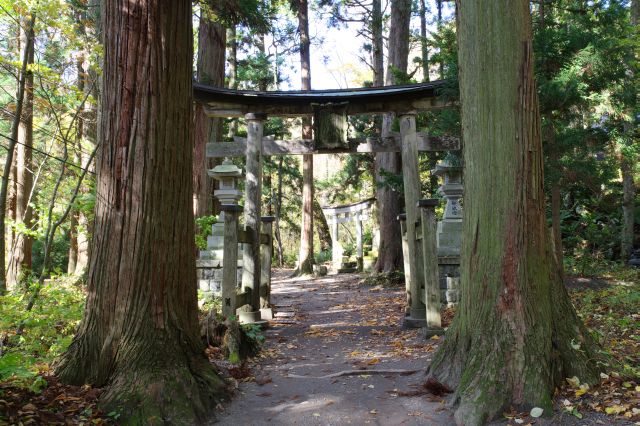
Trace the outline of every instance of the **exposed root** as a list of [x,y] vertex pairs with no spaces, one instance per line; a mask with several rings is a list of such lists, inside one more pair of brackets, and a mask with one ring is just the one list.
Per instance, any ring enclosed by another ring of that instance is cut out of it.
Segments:
[[391,369],[387,369],[385,370],[347,370],[323,376],[306,376],[290,374],[286,376],[290,378],[311,379],[328,379],[346,376],[369,375],[378,374],[376,375],[385,374],[389,374],[412,375],[423,370],[413,370]]

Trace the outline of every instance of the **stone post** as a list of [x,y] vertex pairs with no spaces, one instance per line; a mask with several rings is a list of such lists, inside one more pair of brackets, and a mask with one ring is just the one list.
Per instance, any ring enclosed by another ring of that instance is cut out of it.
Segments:
[[341,267],[342,261],[342,248],[339,242],[339,227],[338,218],[336,214],[330,216],[332,244],[332,266],[336,274]]
[[243,260],[243,268],[242,285],[245,290],[250,292],[250,303],[252,311],[244,316],[248,322],[260,320],[260,256],[260,227],[262,176],[262,142],[264,121],[267,115],[261,114],[249,114],[245,116],[247,123],[246,170],[245,203],[244,207],[245,229],[251,236],[251,242],[245,245]]
[[223,272],[222,283],[222,315],[227,318],[236,314],[237,265],[238,261],[238,217],[243,207],[236,204],[221,204],[221,211],[224,212],[224,249],[222,265]]
[[439,203],[439,199],[423,199],[418,201],[417,206],[420,210],[422,230],[422,240],[423,265],[425,284],[426,324],[426,336],[429,337],[436,334],[443,334],[440,311],[441,304],[438,263],[435,208]]
[[358,210],[355,215],[356,242],[356,248],[357,268],[359,272],[363,272],[363,230],[361,214]]
[[[406,218],[406,214],[402,212],[397,218],[400,224],[401,232],[402,243],[403,261],[403,267],[405,271],[407,270],[408,266],[407,262],[409,257],[408,252],[407,235]],[[406,272],[405,273],[405,290],[406,298],[405,311],[404,326],[411,327],[407,323],[407,318],[409,318],[411,309],[412,301],[412,295],[410,286],[410,282],[406,278]]]
[[274,319],[270,301],[271,283],[271,263],[273,251],[272,224],[275,219],[273,216],[264,216],[261,218],[262,224],[263,235],[268,235],[268,244],[261,244],[261,277],[260,300],[260,305],[261,319],[266,320]]
[[423,327],[425,320],[425,309],[420,299],[420,288],[421,284],[418,279],[415,235],[417,216],[417,203],[420,196],[420,182],[418,168],[418,155],[415,113],[406,113],[399,116],[400,126],[402,164],[405,202],[406,210],[406,238],[402,243],[407,245],[407,251],[403,250],[405,270],[405,280],[408,284],[411,303],[409,317],[405,318],[405,325],[409,327]]

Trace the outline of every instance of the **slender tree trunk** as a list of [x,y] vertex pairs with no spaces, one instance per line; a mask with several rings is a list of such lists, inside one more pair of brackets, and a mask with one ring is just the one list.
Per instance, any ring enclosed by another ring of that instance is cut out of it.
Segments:
[[83,318],[76,336],[56,367],[56,372],[63,382],[80,385],[106,386],[99,400],[105,413],[116,409],[121,415],[119,421],[128,424],[143,424],[155,419],[174,424],[192,424],[208,417],[224,386],[205,356],[198,329],[192,192],[193,151],[191,74],[193,47],[190,1],[116,0],[102,3],[104,54],[95,232],[88,277],[88,297]]
[[22,64],[18,74],[19,78],[16,99],[16,106],[13,120],[11,128],[11,138],[8,145],[0,189],[0,296],[6,291],[6,265],[5,261],[6,245],[6,229],[5,222],[7,207],[7,195],[9,187],[9,178],[14,160],[14,152],[18,141],[20,124],[23,114],[26,84],[29,76],[32,72],[28,69],[29,59],[33,57],[34,43],[35,34],[34,36],[35,13],[32,13],[30,19],[25,23],[27,36],[26,41],[25,48],[22,59]]
[[577,316],[558,272],[547,228],[543,188],[543,162],[537,94],[534,77],[529,4],[527,0],[480,0],[459,2],[458,36],[463,139],[469,142],[463,146],[466,171],[464,234],[461,262],[461,302],[455,319],[429,368],[430,375],[455,389],[457,424],[472,425],[484,424],[511,406],[521,410],[536,406],[551,412],[554,389],[567,377],[578,376],[583,383],[597,380],[597,353],[590,335]]
[[[558,178],[551,184],[551,212],[552,226],[551,230],[553,241],[553,247],[560,277],[564,282],[564,261],[563,263],[564,254],[561,225],[561,193],[560,178]],[[544,130],[544,140],[548,149],[548,155],[554,165],[560,168],[557,172],[561,174],[561,166],[559,161],[555,127],[552,114],[548,113],[545,118],[548,125]]]
[[[637,155],[633,158],[629,158],[623,154],[621,156],[621,169],[623,188],[622,211],[621,250],[621,258],[624,263],[629,259],[634,243],[635,213],[635,207],[636,185],[634,179],[634,166],[637,161]],[[634,137],[634,129],[636,128],[637,120],[634,113],[636,99],[634,98],[633,104],[629,109],[630,121],[624,123],[624,132],[632,145]],[[640,2],[637,0],[633,0],[631,4],[631,23],[633,36],[637,36],[637,27],[640,16]],[[631,88],[630,93],[637,93],[637,84],[633,67],[629,67],[627,83]],[[630,56],[634,60],[633,51]]]
[[[400,194],[387,186],[379,186],[385,182],[381,170],[394,174],[401,174],[401,158],[399,153],[377,153],[375,160],[376,180],[378,184],[376,192],[380,229],[380,242],[379,253],[375,268],[376,272],[390,272],[398,269],[402,263],[402,252],[400,227],[397,217],[400,212]],[[411,11],[411,0],[393,0],[391,4],[391,20],[388,45],[388,63],[386,79],[386,85],[395,85],[394,71],[406,72],[408,63],[409,43],[409,30]],[[393,119],[392,115],[387,114],[383,118],[381,134],[384,138],[389,135]]]
[[423,82],[427,82],[430,81],[429,72],[429,58],[428,47],[427,30],[426,15],[427,11],[426,7],[425,0],[420,0],[420,23],[421,45],[421,55],[423,71]]
[[[20,230],[20,224],[29,229],[32,225],[32,209],[29,204],[33,184],[32,161],[33,131],[33,106],[34,96],[33,91],[34,81],[32,72],[26,72],[25,77],[24,104],[18,128],[18,143],[15,148],[14,178],[15,182],[15,206],[13,219],[19,230],[12,232],[13,237],[7,272],[7,283],[9,287],[15,287],[23,277],[23,274],[31,269],[32,259],[32,249],[33,239]],[[34,51],[33,47],[34,37],[29,35],[21,26],[20,35],[21,57],[28,53],[28,66],[34,63]]]
[[[228,87],[232,89],[238,89],[237,66],[237,47],[238,43],[236,39],[236,25],[232,25],[227,30],[226,38],[227,40],[227,52],[228,74],[229,75],[228,82]],[[229,126],[228,133],[228,137],[231,138],[238,133],[238,119],[233,119]]]
[[[88,67],[88,63],[82,63],[82,72],[85,79],[84,86],[85,94],[91,92],[91,97],[86,100],[84,105],[85,109],[82,114],[83,126],[83,140],[80,164],[88,168],[88,172],[95,173],[95,160],[90,160],[91,154],[98,140],[98,123],[99,119],[97,106],[100,102],[100,76],[95,69]],[[89,264],[91,247],[90,242],[93,231],[93,215],[82,209],[78,212],[77,241],[78,247],[75,274],[80,275],[86,274]],[[100,7],[99,0],[89,0],[89,8],[83,19],[90,23],[83,25],[83,30],[91,37],[103,33],[100,29]],[[92,191],[92,186],[84,183],[80,188],[80,192],[86,196]]]
[[[302,194],[301,237],[299,255],[298,273],[302,275],[312,273],[314,260],[313,251],[313,205],[314,193],[313,170],[313,155],[303,155],[302,162],[303,189]],[[308,14],[308,5],[307,0],[299,0],[297,7],[297,11],[300,37],[300,52],[301,66],[302,90],[311,90],[310,52],[310,44]],[[307,139],[313,139],[311,118],[306,117],[302,119],[302,138]]]
[[67,267],[67,274],[75,274],[77,262],[78,250],[77,228],[78,224],[78,216],[77,212],[71,212],[69,219],[69,247]]
[[373,50],[372,51],[373,77],[374,86],[378,87],[384,85],[384,56],[383,33],[383,18],[381,4],[381,0],[372,0],[372,9],[371,26]]
[[[197,218],[219,211],[219,207],[216,200],[212,196],[215,183],[207,176],[207,170],[215,167],[219,160],[210,159],[206,157],[206,145],[209,141],[222,141],[222,120],[218,118],[210,118],[205,114],[203,105],[196,104],[194,118],[195,137],[193,178],[194,186],[194,213]],[[197,78],[198,82],[217,87],[224,87],[225,63],[226,30],[220,23],[211,21],[208,16],[202,15],[199,22],[197,72]]]
[[[69,232],[70,236],[69,255],[67,270],[68,274],[75,274],[77,265],[78,255],[78,234],[79,212],[74,209],[70,215],[70,219]],[[74,163],[82,166],[82,142],[84,135],[84,111],[78,113],[76,129],[76,142],[75,146],[76,152],[74,156]],[[76,67],[78,76],[77,84],[77,88],[80,93],[84,93],[86,76],[83,67],[84,55],[80,55],[77,61]]]
[[284,264],[284,260],[282,239],[281,235],[280,220],[282,203],[283,185],[283,157],[280,155],[278,161],[277,178],[276,207],[275,208],[275,227],[274,231],[277,244],[277,249],[278,263],[281,268]]
[[[437,30],[440,34],[441,31],[443,19],[442,20],[443,5],[443,1],[445,0],[436,0],[437,14]],[[442,59],[439,64],[439,73],[440,79],[444,79],[444,62]]]

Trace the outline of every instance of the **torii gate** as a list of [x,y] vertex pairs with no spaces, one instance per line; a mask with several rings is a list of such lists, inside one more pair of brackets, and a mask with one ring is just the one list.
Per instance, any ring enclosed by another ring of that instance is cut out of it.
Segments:
[[[451,106],[437,98],[437,91],[445,85],[443,80],[428,83],[370,88],[311,91],[277,91],[273,92],[239,91],[193,83],[195,101],[203,104],[207,116],[221,118],[244,117],[247,122],[247,138],[234,138],[234,142],[213,141],[207,144],[206,157],[246,157],[246,180],[244,213],[247,232],[252,235],[251,244],[245,246],[243,262],[244,266],[242,286],[251,290],[253,311],[259,311],[260,267],[260,229],[262,166],[262,156],[268,155],[400,152],[402,157],[406,219],[402,229],[406,231],[405,270],[408,316],[406,323],[421,326],[426,323],[424,302],[428,305],[429,296],[422,296],[419,278],[426,279],[417,260],[416,225],[419,221],[419,208],[420,184],[418,168],[418,152],[460,150],[459,138],[431,136],[417,131],[415,117],[418,112]],[[394,113],[400,122],[400,133],[393,132],[387,137],[356,140],[346,138],[346,119],[347,115],[378,114]],[[263,136],[264,122],[268,116],[296,117],[313,115],[316,139],[278,140]],[[427,306],[426,313],[435,312],[436,308]],[[433,208],[433,203],[422,203],[423,207]],[[319,133],[325,139],[318,139]],[[434,266],[437,271],[437,258]]]

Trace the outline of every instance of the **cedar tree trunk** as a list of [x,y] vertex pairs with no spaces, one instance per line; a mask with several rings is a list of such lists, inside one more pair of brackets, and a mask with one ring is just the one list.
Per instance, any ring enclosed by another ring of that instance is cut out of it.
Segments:
[[[199,103],[195,105],[194,120],[195,135],[193,180],[194,186],[194,213],[196,217],[201,217],[220,210],[212,196],[215,182],[207,174],[207,170],[212,168],[219,163],[219,159],[207,159],[206,154],[206,144],[211,141],[222,142],[222,120],[218,118],[210,118],[205,114],[203,105]],[[202,14],[199,23],[197,68],[197,80],[201,83],[217,87],[224,87],[226,35],[226,30],[220,23],[212,21],[206,14]]]
[[88,296],[83,319],[76,336],[56,367],[56,374],[67,384],[105,386],[100,403],[105,412],[115,410],[121,414],[120,421],[129,424],[165,423],[190,424],[205,419],[224,385],[206,358],[199,335],[195,269],[194,224],[192,210],[193,135],[192,130],[192,45],[191,2],[187,0],[162,1],[156,0],[116,0],[102,3],[104,38],[104,57],[95,231],[88,276]]
[[513,406],[522,411],[538,405],[550,413],[554,389],[568,377],[577,376],[583,382],[597,381],[596,352],[591,337],[577,316],[559,276],[547,228],[544,204],[542,150],[537,94],[534,78],[529,4],[527,0],[480,0],[459,2],[459,55],[464,159],[466,177],[462,256],[461,261],[462,297],[458,313],[429,369],[430,375],[456,389],[454,400],[457,405],[455,417],[458,424],[481,425]]
[[[314,260],[313,253],[313,205],[314,193],[313,170],[313,155],[302,155],[303,178],[301,228],[301,235],[299,255],[299,261],[297,273],[301,275],[312,274]],[[311,90],[310,56],[310,44],[308,14],[308,5],[307,0],[299,0],[296,5],[298,18],[300,38],[300,52],[301,66],[302,90]],[[302,139],[310,139],[313,137],[312,132],[312,123],[309,117],[302,118]]]
[[[400,226],[396,216],[401,212],[400,205],[401,195],[388,186],[380,185],[383,181],[381,170],[395,174],[401,174],[401,158],[400,153],[376,153],[375,166],[377,187],[376,196],[378,204],[380,232],[380,242],[379,253],[375,268],[376,272],[390,272],[398,269],[402,263],[402,252]],[[409,30],[411,11],[411,0],[393,0],[391,4],[391,19],[388,49],[388,63],[386,79],[386,85],[394,85],[395,81],[394,71],[406,72],[408,63],[409,43]],[[381,133],[383,137],[389,136],[393,119],[392,115],[387,114],[383,118]]]

